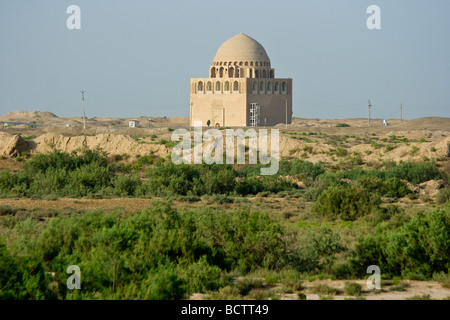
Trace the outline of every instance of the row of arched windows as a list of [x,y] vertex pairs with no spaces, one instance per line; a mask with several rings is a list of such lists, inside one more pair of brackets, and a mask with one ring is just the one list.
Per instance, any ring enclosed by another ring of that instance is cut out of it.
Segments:
[[[217,81],[214,86],[214,93],[230,93],[230,87],[232,87],[232,91],[235,93],[239,93],[239,82],[237,81],[232,82],[226,81],[222,84],[222,82],[218,81]],[[205,83],[201,81],[196,84],[197,92],[198,93],[213,93],[213,82],[209,81]]]
[[245,74],[246,70],[238,67],[233,67],[225,68],[223,67],[217,68],[213,66],[210,71],[210,78],[223,78],[225,74],[229,78],[242,78],[246,77],[251,78],[274,78],[274,69],[270,70],[262,69],[264,70],[256,69],[247,69],[247,75]]
[[[270,81],[267,82],[267,86],[264,81],[262,81],[258,83],[258,81],[254,81],[252,87],[252,93],[273,93],[277,94],[280,93],[280,84],[277,80],[273,83]],[[287,94],[287,85],[286,81],[282,81],[281,84],[281,93],[283,94]]]
[[[228,81],[222,82],[218,81],[214,83],[210,81],[204,82],[200,81],[195,84],[196,92],[200,94],[207,93],[230,93],[231,88],[233,93],[240,93],[239,82],[237,81],[232,82]],[[279,80],[274,82],[270,81],[266,82],[262,81],[254,81],[252,84],[252,93],[257,93],[280,94],[287,94],[287,82],[282,80],[280,84]]]
[[270,62],[264,61],[260,61],[252,62],[254,61],[248,62],[249,61],[243,62],[239,62],[239,64],[236,60],[235,62],[213,62],[213,66],[233,66],[231,65],[238,66],[247,66],[245,67],[251,66],[249,67],[256,66],[270,66]]

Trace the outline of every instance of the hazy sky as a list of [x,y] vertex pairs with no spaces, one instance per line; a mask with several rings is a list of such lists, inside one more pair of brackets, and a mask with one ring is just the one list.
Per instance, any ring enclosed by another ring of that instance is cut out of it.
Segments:
[[[86,113],[88,117],[189,116],[189,83],[191,77],[206,77],[216,51],[223,42],[241,32],[253,37],[265,47],[277,76],[293,78],[294,116],[312,118],[367,117],[367,99],[372,100],[374,117],[398,118],[400,102],[404,103],[404,119],[426,116],[450,116],[450,0],[444,0],[330,0],[280,1],[248,0],[207,1],[99,0],[59,0],[0,0],[0,114],[16,110],[50,111],[59,116],[81,116],[81,88],[86,90]],[[73,4],[81,7],[81,30],[70,30],[66,27],[67,7]],[[373,3],[381,8],[381,30],[368,30],[366,8]]]

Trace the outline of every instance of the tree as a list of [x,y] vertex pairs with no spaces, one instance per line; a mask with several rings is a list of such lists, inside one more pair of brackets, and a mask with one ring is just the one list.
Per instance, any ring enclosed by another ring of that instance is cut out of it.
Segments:
[[210,127],[211,121],[209,119],[207,122],[207,126]]

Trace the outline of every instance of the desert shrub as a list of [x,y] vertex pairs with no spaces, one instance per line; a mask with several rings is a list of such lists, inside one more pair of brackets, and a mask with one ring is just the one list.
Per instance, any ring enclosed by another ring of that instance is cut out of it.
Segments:
[[300,300],[307,300],[307,298],[306,294],[305,294],[301,292],[300,292],[298,293],[297,294],[297,299]]
[[450,266],[450,256],[443,253],[450,252],[450,207],[442,209],[438,208],[426,214],[420,213],[402,225],[395,229],[390,229],[385,226],[381,226],[373,232],[358,240],[356,247],[356,254],[355,267],[361,274],[366,270],[362,270],[369,265],[378,265],[386,275],[395,276],[401,276],[419,278],[430,278],[434,272],[447,272]]
[[255,288],[257,289],[253,289],[248,293],[248,297],[252,299],[259,300],[268,300],[274,298],[275,295],[274,294],[272,291],[263,289],[264,288]]
[[288,277],[286,278],[284,278],[281,283],[282,285],[282,291],[285,293],[293,293],[293,292],[301,290],[303,287],[303,280],[298,278]]
[[17,213],[18,209],[16,208],[14,208],[8,205],[0,205],[0,216],[11,215],[15,215]]
[[306,239],[296,251],[292,261],[299,271],[304,272],[319,270],[323,270],[331,267],[336,259],[336,254],[337,254],[346,250],[342,243],[340,236],[329,228],[323,227],[318,230],[308,231]]
[[231,167],[226,166],[222,167],[223,166],[215,165],[217,166],[208,167],[202,175],[200,180],[201,184],[204,188],[204,194],[228,194],[234,190],[236,185],[235,174]]
[[243,278],[238,280],[237,284],[237,288],[239,292],[242,296],[245,296],[249,294],[252,290],[260,288],[264,285],[263,284],[262,280],[253,278]]
[[310,186],[317,177],[325,173],[325,169],[321,163],[314,164],[310,162],[306,161],[302,161],[298,159],[295,159],[291,161],[280,161],[280,165],[278,175],[285,176],[293,176],[301,178],[306,185]]
[[411,192],[411,191],[405,183],[398,178],[390,178],[388,179],[383,181],[380,190],[381,195],[389,197],[398,198],[404,197],[413,192]]
[[354,164],[356,165],[360,165],[364,163],[363,159],[362,158],[361,154],[357,153],[356,153],[350,157],[350,161]]
[[190,292],[204,293],[208,291],[216,291],[221,288],[229,284],[222,276],[222,271],[219,267],[215,266],[211,266],[208,262],[206,256],[202,256],[196,263],[189,264],[186,269],[184,279],[185,279],[187,291]]
[[338,147],[336,151],[336,155],[339,157],[343,157],[348,155],[348,151],[346,149],[339,147]]
[[143,282],[143,287],[145,294],[140,298],[147,300],[180,300],[185,298],[186,292],[184,288],[184,284],[183,279],[179,278],[174,268],[161,267],[155,272],[150,274],[148,278]]
[[406,291],[406,288],[410,287],[408,286],[410,285],[404,282],[399,282],[399,283],[393,286],[389,287],[389,291]]
[[412,156],[414,156],[418,154],[419,148],[416,146],[412,146],[411,150],[409,151],[409,155]]
[[310,201],[316,201],[323,191],[324,191],[330,187],[335,187],[344,186],[347,184],[341,180],[343,176],[342,173],[336,172],[338,173],[329,172],[319,176],[314,181],[311,187],[306,190],[305,194],[305,198]]
[[329,296],[329,295],[333,296],[337,294],[338,294],[338,290],[336,288],[328,286],[329,285],[323,284],[319,284],[312,286],[308,289],[311,293],[325,296]]
[[14,299],[21,300],[36,300],[53,299],[56,297],[49,288],[50,279],[41,262],[35,257],[30,256],[20,257],[11,256],[4,244],[0,240],[0,274],[2,275],[0,278],[0,300],[10,300]]
[[354,296],[359,296],[363,293],[361,285],[355,282],[345,282],[344,287],[344,293],[345,295]]
[[371,193],[366,190],[352,186],[353,187],[331,187],[325,190],[318,198],[317,202],[314,204],[313,209],[318,214],[330,216],[337,216],[344,220],[355,220],[359,217],[370,213],[374,209],[378,207],[381,201],[378,195]]
[[438,194],[436,196],[436,202],[439,204],[443,204],[450,201],[450,187],[446,186],[448,187],[442,188],[444,189],[439,190]]
[[383,222],[383,221],[387,221],[397,216],[401,216],[403,217],[405,213],[404,209],[398,206],[394,205],[387,205],[389,206],[381,207],[377,208],[374,212],[372,217],[368,217],[372,222],[373,225],[377,225]]
[[396,178],[404,180],[414,184],[417,184],[431,180],[435,180],[442,179],[446,177],[445,173],[439,170],[434,162],[404,162],[397,165],[389,167],[382,171],[378,171],[378,176],[383,179],[392,178]]
[[432,278],[433,280],[438,282],[445,288],[449,288],[450,290],[450,273],[440,272],[439,273],[435,273]]
[[335,126],[337,127],[350,127],[350,125],[345,123],[340,123]]
[[254,177],[246,177],[239,181],[236,187],[236,192],[241,195],[257,194],[260,192],[264,191],[264,186],[262,180],[257,177],[253,176]]
[[152,165],[154,163],[154,159],[152,155],[147,155],[149,156],[143,156],[139,157],[137,164],[140,166],[146,165],[147,164]]
[[136,192],[137,189],[141,183],[139,177],[135,176],[116,176],[116,177],[112,179],[112,184],[114,188],[114,194],[118,196],[134,196]]

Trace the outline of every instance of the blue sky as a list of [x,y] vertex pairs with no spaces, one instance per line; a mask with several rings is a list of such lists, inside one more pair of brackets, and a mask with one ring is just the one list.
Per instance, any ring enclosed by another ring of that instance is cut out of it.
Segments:
[[[16,110],[50,111],[60,116],[81,116],[81,89],[86,90],[86,112],[88,117],[189,116],[189,78],[206,77],[216,51],[223,42],[241,32],[253,37],[265,47],[277,76],[293,78],[294,116],[310,118],[367,117],[367,100],[372,99],[374,117],[398,118],[400,102],[404,104],[404,118],[409,119],[427,116],[450,116],[450,22],[450,0],[370,0],[329,0],[281,1],[247,0],[208,1],[98,0],[94,1],[0,0],[0,114]],[[81,30],[68,30],[66,8],[73,3],[81,8]],[[381,8],[381,30],[368,30],[366,8],[373,3]]]

